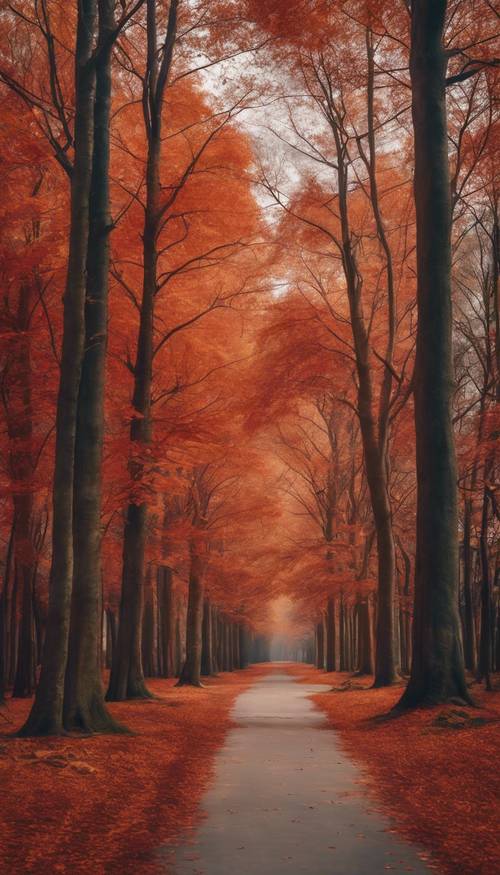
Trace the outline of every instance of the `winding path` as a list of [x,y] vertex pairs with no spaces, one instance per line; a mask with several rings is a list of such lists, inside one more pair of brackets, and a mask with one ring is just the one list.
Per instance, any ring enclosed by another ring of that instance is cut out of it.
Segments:
[[337,875],[387,875],[388,870],[424,875],[430,872],[419,858],[417,850],[388,830],[392,825],[382,814],[373,810],[364,792],[359,770],[342,751],[335,732],[327,730],[327,719],[315,709],[308,695],[328,689],[325,685],[310,686],[297,683],[291,676],[280,672],[278,663],[276,671],[243,693],[237,701],[232,715],[239,725],[231,730],[216,760],[214,780],[203,801],[204,818],[193,838],[170,853],[164,849],[164,871],[177,875]]

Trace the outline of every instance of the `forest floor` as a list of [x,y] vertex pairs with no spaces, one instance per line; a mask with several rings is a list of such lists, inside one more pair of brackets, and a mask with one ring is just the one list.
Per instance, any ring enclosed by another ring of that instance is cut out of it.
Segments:
[[476,684],[470,689],[479,708],[465,710],[455,706],[418,710],[385,720],[379,718],[389,712],[401,695],[402,687],[370,690],[370,678],[358,678],[346,673],[327,673],[308,666],[291,665],[286,668],[299,680],[309,684],[329,683],[335,690],[310,697],[339,734],[345,750],[362,768],[367,781],[366,788],[392,818],[398,831],[406,838],[424,846],[429,852],[429,865],[448,875],[493,875],[500,872],[500,832],[498,828],[498,804],[500,797],[500,771],[497,764],[500,745],[500,690],[489,694]]
[[230,711],[237,696],[271,669],[267,666],[260,666],[206,680],[206,689],[175,688],[175,680],[148,680],[148,686],[159,698],[146,701],[110,704],[110,711],[122,723],[129,727],[135,735],[24,739],[12,738],[12,733],[21,726],[30,708],[30,700],[8,700],[7,708],[0,708],[0,869],[2,875],[71,873],[75,875],[125,875],[144,875],[158,871],[150,853],[160,844],[172,842],[196,817],[199,801],[211,778],[214,757],[232,723]]
[[[111,704],[110,711],[136,735],[26,740],[11,736],[28,714],[30,700],[9,700],[6,708],[0,708],[0,870],[3,875],[69,873],[88,875],[151,875],[159,870],[155,850],[172,844],[199,819],[199,802],[212,781],[214,759],[233,723],[231,710],[237,696],[277,667],[261,666],[207,680],[206,689],[175,688],[173,680],[150,680],[149,686],[159,699]],[[311,698],[337,732],[346,753],[363,768],[363,791],[391,817],[398,834],[428,850],[427,865],[447,875],[492,875],[500,871],[500,837],[497,827],[500,775],[497,766],[500,737],[500,692],[486,693],[476,685],[471,689],[479,707],[465,711],[455,706],[415,711],[392,719],[383,719],[401,694],[401,687],[379,690],[370,689],[370,679],[321,672],[311,667],[289,664],[285,670],[306,684],[328,684],[338,690],[314,694]]]

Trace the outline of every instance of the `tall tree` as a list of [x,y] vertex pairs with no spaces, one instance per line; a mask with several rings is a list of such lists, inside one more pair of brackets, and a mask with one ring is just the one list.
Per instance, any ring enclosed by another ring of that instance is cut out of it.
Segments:
[[[157,4],[151,1],[147,5],[147,54],[145,71],[141,73],[143,124],[146,139],[145,198],[135,197],[143,206],[141,301],[137,303],[139,322],[134,363],[128,365],[133,375],[132,406],[134,411],[130,424],[131,448],[129,470],[131,485],[124,532],[122,584],[118,638],[107,695],[108,700],[149,697],[142,670],[140,642],[145,552],[148,532],[148,462],[151,458],[153,438],[153,379],[159,354],[169,350],[172,339],[198,322],[214,310],[228,306],[228,301],[240,293],[240,288],[231,289],[227,295],[218,292],[197,311],[175,322],[173,306],[165,316],[158,313],[161,293],[165,296],[177,279],[199,270],[207,273],[244,246],[241,240],[224,238],[211,244],[214,236],[208,222],[205,226],[206,237],[196,240],[196,217],[200,212],[200,204],[195,197],[187,208],[181,201],[187,190],[196,191],[195,180],[205,171],[211,148],[216,150],[232,120],[243,108],[246,93],[227,109],[203,107],[204,116],[182,121],[180,128],[176,130],[176,91],[192,87],[186,80],[201,69],[219,62],[220,51],[216,42],[234,38],[226,35],[227,21],[211,20],[210,33],[204,30],[204,18],[184,4],[181,32],[178,37],[178,15],[182,11],[178,0],[171,0],[165,21]],[[200,28],[203,40],[214,39],[216,57],[200,67],[192,67],[194,52],[189,41]],[[182,387],[169,368],[170,386],[160,394],[160,399],[176,395]],[[175,75],[171,72],[178,57],[180,66]],[[167,107],[168,88],[173,97]],[[158,38],[161,27],[165,29],[163,39]],[[187,249],[194,236],[193,252]],[[163,162],[167,153],[171,163]]]
[[410,680],[399,705],[405,707],[453,700],[470,701],[465,678],[458,609],[458,550],[457,475],[451,413],[453,385],[451,286],[451,205],[447,131],[446,88],[447,57],[444,42],[447,2],[443,0],[413,0],[411,8],[411,42],[410,65],[415,157],[414,189],[417,223],[417,284],[418,318],[415,384],[415,415],[417,482],[417,527],[413,656]]
[[105,369],[108,324],[109,238],[112,226],[109,197],[109,152],[111,97],[111,58],[116,29],[113,0],[98,0],[99,23],[95,56],[96,88],[94,109],[94,138],[89,210],[89,232],[86,270],[85,345],[78,399],[74,481],[74,565],[69,649],[65,680],[64,713],[64,728],[91,731],[111,731],[120,729],[106,710],[101,675],[100,650],[102,600],[101,557],[101,480],[104,422]]
[[[147,62],[143,82],[142,103],[147,146],[146,171],[146,199],[143,235],[143,283],[136,357],[133,368],[134,384],[132,403],[134,412],[130,427],[131,441],[144,447],[152,440],[151,399],[154,346],[153,324],[155,299],[158,289],[159,236],[166,208],[162,202],[161,171],[162,141],[162,121],[165,93],[176,41],[178,0],[171,0],[164,40],[159,45],[158,32],[158,5],[156,0],[147,0]],[[107,695],[107,700],[121,700],[127,698],[149,698],[150,694],[145,685],[141,659],[141,635],[147,516],[147,502],[143,496],[137,500],[131,500],[127,508],[123,545],[123,571],[118,634]],[[140,481],[143,471],[140,456],[130,462],[132,480]]]
[[68,265],[64,304],[64,325],[61,358],[61,372],[57,406],[56,447],[53,497],[52,559],[48,616],[40,679],[32,709],[26,722],[20,731],[22,735],[56,734],[63,732],[63,699],[69,635],[73,563],[73,480],[79,382],[83,357],[85,329],[84,316],[89,225],[89,203],[92,168],[95,74],[92,58],[95,42],[97,19],[97,0],[82,0],[78,7],[75,59],[75,105],[74,160],[71,178],[71,203]]

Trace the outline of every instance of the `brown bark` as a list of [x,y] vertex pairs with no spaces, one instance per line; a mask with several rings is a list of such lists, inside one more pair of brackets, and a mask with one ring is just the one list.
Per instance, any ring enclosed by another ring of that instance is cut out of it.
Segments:
[[415,170],[414,189],[417,225],[417,288],[418,322],[415,383],[416,464],[417,470],[417,529],[412,671],[410,681],[398,706],[407,707],[458,700],[468,702],[470,698],[466,687],[458,610],[458,555],[457,482],[454,441],[451,418],[451,400],[453,388],[451,289],[451,215],[445,89],[447,58],[443,44],[446,10],[446,0],[413,0],[412,9],[410,65],[415,152]]
[[146,677],[154,677],[157,675],[155,655],[155,614],[152,589],[151,584],[151,573],[148,568],[145,590],[145,602],[143,614],[141,644],[141,654],[143,670]]
[[214,672],[212,644],[213,644],[212,624],[212,607],[208,597],[203,603],[202,636],[201,674],[207,676],[211,676]]
[[12,574],[12,584],[9,604],[8,627],[9,632],[8,649],[8,668],[7,677],[9,686],[13,686],[15,677],[17,660],[19,632],[18,613],[19,591],[19,577],[16,564],[13,557]]
[[1,612],[2,624],[0,630],[0,634],[2,651],[0,655],[2,670],[0,677],[0,685],[3,696],[10,681],[11,643],[11,630],[10,623],[14,570],[14,564],[13,560],[14,552],[15,522],[15,518],[13,518],[10,531],[6,554],[4,576],[1,597]]
[[[476,648],[474,614],[472,591],[472,583],[473,579],[472,570],[472,549],[471,544],[472,514],[473,510],[472,499],[467,496],[464,502],[463,529],[463,576],[464,612],[464,655],[465,667],[471,671],[475,671],[476,665]],[[471,483],[471,492],[474,487]]]
[[[390,367],[386,368],[383,387],[380,396],[378,416],[375,410],[370,352],[370,333],[363,313],[362,280],[359,271],[351,232],[349,209],[349,157],[346,134],[338,109],[333,100],[331,108],[331,126],[337,153],[338,200],[341,229],[340,245],[348,299],[358,382],[357,414],[359,418],[364,454],[365,469],[376,532],[378,559],[378,601],[376,647],[375,686],[391,685],[396,679],[394,647],[393,607],[395,580],[395,556],[391,509],[388,488],[388,463],[387,454],[389,403],[392,377]],[[390,314],[388,347],[386,353],[391,359],[394,340],[394,292],[392,286],[392,263],[377,199],[373,122],[372,87],[368,82],[368,117],[370,128],[369,155],[365,157],[371,184],[371,198],[380,242],[386,258],[389,310]],[[344,653],[344,663],[348,659]]]
[[175,660],[175,603],[173,587],[173,578],[172,569],[167,566],[159,566],[158,571],[159,613],[160,631],[160,645],[162,653],[162,676],[167,677],[174,677],[176,667]]
[[29,329],[35,289],[32,281],[21,284],[16,321],[16,326],[19,336],[15,338],[2,391],[5,401],[9,446],[9,468],[13,483],[18,485],[13,495],[14,522],[13,557],[19,601],[19,625],[17,621],[17,604],[12,604],[13,616],[16,621],[17,653],[12,652],[11,671],[14,676],[13,696],[18,697],[30,697],[35,689],[35,649],[33,603],[34,580],[36,571],[36,553],[34,541],[33,498],[32,476],[34,469],[31,446],[33,431],[31,385],[31,345]]
[[[488,532],[489,518],[489,507],[490,501],[488,488],[485,484],[483,492],[483,501],[479,547],[481,574],[481,612],[479,650],[478,669],[477,676],[479,681],[484,680],[487,691],[492,691],[491,679],[493,650],[492,634],[493,630],[493,618],[491,584],[491,577],[489,563]],[[484,467],[484,484],[488,483],[490,466],[488,460]]]
[[0,703],[4,703],[5,699],[6,686],[5,679],[5,605],[3,591],[0,595]]
[[177,614],[175,628],[175,676],[180,678],[183,662],[183,649],[181,627],[181,619],[179,614]]
[[225,639],[225,670],[230,672],[234,670],[233,659],[232,645],[231,626],[231,622],[228,620],[226,620],[224,625]]
[[239,664],[239,669],[244,669],[248,667],[249,657],[249,652],[248,629],[244,623],[240,623],[238,627],[239,633],[239,655],[240,659]]
[[[152,438],[151,393],[153,366],[153,333],[155,297],[158,290],[157,266],[158,262],[158,236],[162,217],[161,194],[162,115],[165,89],[171,64],[177,25],[177,0],[170,0],[166,37],[162,47],[158,45],[157,0],[147,0],[147,70],[143,82],[143,99],[144,123],[147,141],[146,178],[146,202],[143,235],[143,284],[136,358],[133,370],[134,382],[132,405],[136,413],[130,423],[130,438],[133,443],[148,444]],[[137,496],[129,503],[124,533],[123,566],[119,633],[115,659],[113,664],[107,698],[114,701],[129,698],[147,698],[151,696],[145,685],[141,661],[141,636],[145,550],[147,533],[147,502],[142,494],[138,502]],[[141,461],[133,460],[130,464],[130,473],[140,492],[144,467]]]
[[394,644],[394,627],[395,555],[389,487],[388,447],[392,377],[391,362],[394,348],[396,320],[392,257],[378,200],[375,140],[375,122],[373,101],[374,83],[374,60],[371,36],[368,32],[367,41],[368,57],[367,108],[368,130],[368,152],[364,151],[359,139],[359,153],[367,168],[370,186],[370,196],[381,253],[384,260],[387,288],[388,322],[387,342],[383,357],[386,365],[377,406],[373,382],[371,320],[365,317],[363,306],[363,278],[360,274],[356,252],[358,241],[351,228],[350,197],[352,162],[350,153],[352,134],[346,127],[346,106],[338,92],[338,86],[321,56],[315,61],[311,58],[314,85],[311,92],[317,100],[315,90],[318,85],[323,110],[332,133],[336,155],[335,165],[337,190],[336,209],[340,222],[340,232],[337,236],[330,228],[321,228],[335,245],[340,257],[345,280],[353,342],[357,382],[357,409],[364,453],[364,463],[376,532],[378,559],[378,598],[375,673],[375,686],[391,685],[396,679]]
[[240,634],[239,627],[238,623],[232,623],[233,637],[233,668],[235,672],[240,666]]
[[223,644],[223,671],[230,671],[231,669],[230,660],[229,645],[229,638],[228,621],[224,616],[222,628]]
[[141,654],[141,639],[144,592],[143,588],[147,506],[130,504],[128,508],[123,544],[123,569],[118,634],[106,700],[111,701],[139,698],[152,698],[144,682]]
[[227,661],[226,640],[226,632],[225,634],[226,624],[224,618],[220,615],[219,626],[219,648],[220,660],[219,664],[220,666],[220,670],[223,672],[227,671],[228,659]]
[[403,674],[407,675],[410,673],[411,659],[411,616],[409,604],[411,577],[411,561],[410,556],[404,547],[398,536],[397,543],[403,562],[403,566],[404,570],[402,583],[398,592],[399,598],[399,619],[401,650],[401,669]]
[[217,655],[218,671],[225,671],[224,648],[224,627],[223,618],[219,612],[217,615]]
[[346,613],[344,596],[342,592],[340,598],[339,623],[339,671],[343,672],[347,670],[346,655],[346,628],[345,615]]
[[20,575],[21,581],[21,614],[19,623],[18,634],[17,661],[12,696],[18,698],[26,698],[31,696],[35,688],[35,655],[36,649],[33,610],[33,568],[23,564]]
[[322,618],[317,624],[316,629],[316,667],[319,669],[324,669],[325,665],[324,642],[324,623]]
[[202,637],[203,607],[203,562],[196,545],[193,541],[190,546],[190,567],[188,601],[186,628],[186,656],[179,679],[178,685],[202,686],[201,679]]
[[396,334],[396,306],[392,255],[379,202],[376,162],[374,94],[375,84],[375,68],[373,34],[367,28],[366,35],[368,77],[367,92],[368,154],[364,153],[360,140],[358,144],[368,172],[370,189],[370,198],[379,242],[385,263],[387,303],[388,311],[386,348],[384,352],[384,373],[380,394],[376,429],[368,417],[373,417],[368,352],[365,345],[368,341],[361,310],[357,316],[355,325],[359,336],[355,342],[356,352],[361,368],[359,374],[359,408],[367,478],[376,529],[378,557],[378,605],[374,687],[386,686],[394,682],[397,675],[394,647],[394,618],[395,576],[396,572],[394,539],[389,491],[389,419],[392,388],[392,366]]
[[370,616],[370,611],[368,598],[362,598],[358,603],[356,607],[357,629],[357,670],[360,675],[373,674],[373,650],[371,630],[372,626]]
[[211,617],[212,639],[212,650],[213,674],[216,676],[220,669],[219,658],[219,625],[218,612],[216,607],[212,604],[211,609]]
[[111,226],[109,194],[109,134],[111,103],[111,68],[112,34],[115,28],[113,0],[98,0],[99,17],[95,88],[93,161],[89,205],[89,226],[85,315],[85,344],[78,398],[75,456],[73,509],[74,524],[73,537],[74,561],[69,646],[65,682],[63,714],[65,729],[104,732],[122,731],[105,707],[101,671],[101,631],[102,609],[101,552],[101,506],[102,458],[104,434],[104,401],[108,311],[109,237]]
[[84,346],[84,316],[89,218],[89,202],[92,165],[93,137],[93,110],[95,83],[95,71],[91,61],[95,35],[97,0],[82,0],[79,4],[75,58],[75,129],[74,164],[71,179],[71,206],[68,266],[63,311],[63,334],[59,390],[57,406],[55,467],[53,493],[53,537],[47,624],[40,679],[33,706],[27,721],[20,731],[21,735],[60,734],[63,730],[63,699],[69,635],[73,570],[73,484],[78,394]]
[[105,667],[109,669],[111,667],[113,650],[116,644],[116,635],[117,631],[116,626],[116,616],[114,612],[111,608],[107,608],[105,612],[106,618],[106,640],[105,663]]
[[352,646],[353,642],[352,629],[352,611],[351,607],[347,605],[345,609],[345,616],[346,634],[345,638],[346,654],[346,665],[347,671],[353,671]]
[[500,671],[500,599],[498,599],[496,615],[495,643],[495,665],[494,667],[495,671]]
[[330,672],[335,671],[336,663],[336,631],[335,624],[336,620],[335,615],[335,601],[333,596],[329,596],[327,603],[326,624],[326,671]]

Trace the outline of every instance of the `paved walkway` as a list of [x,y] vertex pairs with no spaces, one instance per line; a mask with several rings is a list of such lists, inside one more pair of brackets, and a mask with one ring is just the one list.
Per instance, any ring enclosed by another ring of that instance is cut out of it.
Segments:
[[204,818],[193,838],[170,854],[165,850],[163,871],[177,875],[303,875],[387,875],[388,871],[430,875],[429,871],[419,858],[417,850],[388,830],[391,823],[381,814],[374,811],[364,793],[359,770],[342,751],[335,732],[323,731],[327,726],[326,718],[314,708],[307,695],[328,689],[325,685],[311,686],[297,683],[288,675],[281,673],[277,670],[238,697],[233,714],[239,725],[231,731],[216,760],[214,781],[203,801]]

